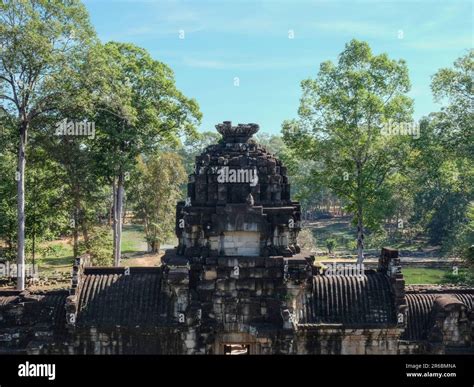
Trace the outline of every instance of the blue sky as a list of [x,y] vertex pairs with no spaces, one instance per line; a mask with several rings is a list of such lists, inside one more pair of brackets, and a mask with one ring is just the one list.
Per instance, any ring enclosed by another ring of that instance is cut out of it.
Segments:
[[[412,86],[410,95],[415,101],[415,120],[441,107],[434,102],[430,89],[431,76],[440,68],[451,66],[454,60],[473,47],[473,3],[469,1],[290,1],[263,1],[231,0],[209,1],[115,0],[86,0],[85,4],[89,11],[93,25],[102,41],[114,40],[133,43],[147,49],[154,58],[167,64],[174,70],[177,85],[187,96],[196,98],[203,113],[201,130],[213,130],[216,123],[228,120],[238,123],[254,122],[260,124],[261,131],[278,134],[283,120],[296,117],[301,93],[300,80],[315,76],[322,61],[335,60],[348,41],[353,38],[367,41],[375,54],[387,52],[392,59],[404,58],[408,64]],[[239,86],[234,86],[237,77]]]

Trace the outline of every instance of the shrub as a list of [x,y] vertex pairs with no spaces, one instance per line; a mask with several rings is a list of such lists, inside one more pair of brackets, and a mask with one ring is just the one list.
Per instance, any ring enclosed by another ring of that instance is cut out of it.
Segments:
[[328,253],[331,254],[334,250],[336,246],[336,240],[332,238],[326,240],[326,246],[328,250]]
[[108,227],[96,227],[90,230],[89,239],[87,244],[83,241],[79,241],[79,253],[82,254],[87,253],[90,255],[92,266],[112,266],[113,262],[113,241]]

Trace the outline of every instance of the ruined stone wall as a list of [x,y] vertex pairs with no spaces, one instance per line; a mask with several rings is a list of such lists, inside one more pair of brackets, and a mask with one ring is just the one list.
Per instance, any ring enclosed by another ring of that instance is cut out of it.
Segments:
[[474,289],[448,286],[409,286],[407,290],[407,328],[401,337],[400,352],[405,353],[409,352],[416,353],[474,353],[474,315],[473,311],[474,299]]
[[33,354],[37,353],[54,354],[91,354],[95,355],[114,354],[185,354],[182,337],[182,332],[178,329],[171,327],[157,327],[153,329],[147,328],[134,328],[136,329],[118,327],[108,328],[86,327],[88,328],[78,328],[70,332],[62,342],[51,343],[45,348],[38,349],[30,348],[27,352]]
[[[252,353],[270,353],[289,352],[287,341],[288,332],[292,335],[293,324],[297,307],[296,301],[305,290],[308,278],[312,277],[311,261],[302,257],[211,257],[190,259],[186,265],[176,265],[180,261],[168,256],[168,261],[173,262],[168,272],[174,278],[166,280],[175,288],[189,289],[188,300],[177,312],[188,327],[186,346],[188,353],[222,353],[223,340],[245,340],[252,345]],[[189,270],[188,275],[184,274],[184,270]]]
[[296,353],[301,354],[314,354],[335,355],[339,354],[348,355],[365,355],[398,354],[398,342],[403,329],[397,328],[385,328],[369,329],[371,328],[350,329],[342,327],[330,326],[317,327],[303,329],[299,330],[296,336]]
[[42,350],[48,348],[56,343],[62,342],[65,338],[67,334],[66,327],[66,315],[64,307],[67,295],[67,291],[60,291],[44,292],[33,294],[27,291],[23,292],[13,291],[0,292],[0,353],[27,353],[30,351]]

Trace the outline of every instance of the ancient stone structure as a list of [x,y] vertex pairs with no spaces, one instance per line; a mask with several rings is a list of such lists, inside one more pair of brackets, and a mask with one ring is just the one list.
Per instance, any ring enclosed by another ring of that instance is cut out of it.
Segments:
[[89,353],[225,354],[230,353],[270,354],[386,354],[409,353],[473,353],[474,290],[465,288],[427,287],[405,287],[397,250],[383,249],[377,269],[355,273],[331,273],[314,263],[314,258],[301,252],[296,240],[300,226],[300,205],[291,200],[286,167],[251,138],[258,128],[255,124],[232,126],[229,121],[216,126],[223,138],[218,144],[210,146],[196,160],[196,168],[189,178],[187,199],[176,206],[176,231],[179,241],[177,248],[166,252],[161,267],[131,268],[90,267],[87,255],[75,261],[71,290],[37,294],[0,291],[0,352],[84,354]]
[[255,124],[232,126],[229,121],[216,126],[223,137],[221,142],[208,148],[203,154],[196,159],[196,170],[189,178],[187,202],[179,202],[177,208],[177,234],[179,239],[178,254],[188,257],[203,256],[280,256],[290,257],[299,252],[296,237],[299,230],[300,214],[300,205],[290,200],[290,187],[283,164],[251,139],[252,134],[256,133],[259,127]]

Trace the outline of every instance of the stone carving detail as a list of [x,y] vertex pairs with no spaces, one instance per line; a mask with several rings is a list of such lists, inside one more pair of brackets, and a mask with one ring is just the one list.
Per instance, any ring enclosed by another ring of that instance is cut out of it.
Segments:
[[[258,131],[258,125],[251,124],[232,126],[231,122],[227,121],[215,127],[224,136],[218,144],[209,146],[204,153],[196,158],[196,171],[189,177],[187,201],[178,203],[176,231],[179,240],[178,253],[189,257],[196,256],[239,255],[243,256],[254,255],[270,256],[275,255],[291,256],[300,252],[297,242],[297,235],[300,229],[300,204],[290,200],[290,187],[286,169],[281,162],[254,141],[251,136]],[[242,232],[258,234],[258,245],[256,250],[254,238],[249,235],[251,246],[237,234]]]

